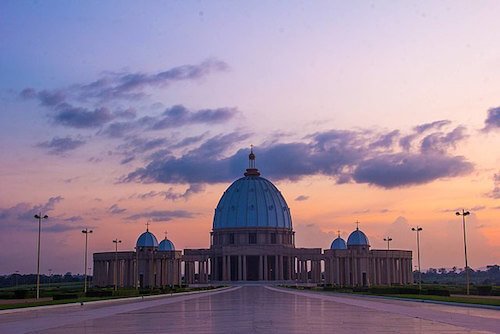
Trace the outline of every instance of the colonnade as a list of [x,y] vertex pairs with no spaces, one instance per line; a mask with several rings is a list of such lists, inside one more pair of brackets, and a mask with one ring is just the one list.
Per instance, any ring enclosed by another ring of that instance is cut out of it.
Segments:
[[350,256],[346,254],[346,256],[328,256],[324,258],[325,264],[325,284],[345,286],[391,285],[392,284],[404,285],[413,283],[412,266],[412,261],[411,257],[398,256],[397,252],[391,256]]
[[[112,286],[116,284],[119,287],[146,287],[176,285],[181,285],[181,260],[170,257],[162,257],[161,255],[156,258],[152,256],[141,256],[137,257],[136,252],[127,254],[120,254],[120,257],[101,257],[101,259],[94,259],[94,267],[93,284],[96,286]],[[114,253],[106,253],[111,255]]]

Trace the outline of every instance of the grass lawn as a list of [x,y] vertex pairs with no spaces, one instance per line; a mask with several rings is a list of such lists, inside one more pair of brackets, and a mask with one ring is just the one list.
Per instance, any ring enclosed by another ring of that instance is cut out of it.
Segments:
[[74,303],[87,302],[92,301],[112,299],[127,298],[122,296],[116,296],[111,297],[87,297],[74,299],[52,300],[37,301],[30,302],[26,302],[7,304],[0,304],[0,310],[13,309],[30,307],[39,306],[54,305]]
[[445,296],[423,295],[401,294],[395,295],[379,295],[381,296],[385,296],[402,298],[413,299],[426,300],[448,302],[454,303],[475,304],[493,306],[500,306],[500,299],[477,296]]

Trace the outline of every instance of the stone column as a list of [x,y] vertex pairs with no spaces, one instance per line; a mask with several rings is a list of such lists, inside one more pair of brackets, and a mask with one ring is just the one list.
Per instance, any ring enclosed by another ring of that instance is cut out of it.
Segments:
[[276,255],[273,257],[275,258],[274,273],[274,280],[279,280],[279,271],[280,273],[279,266],[279,257],[280,256]]
[[242,257],[240,254],[238,257],[238,281],[241,281],[242,279]]
[[225,255],[223,256],[222,257],[222,280],[225,281],[227,280],[227,259]]
[[259,280],[263,280],[264,279],[263,272],[263,258],[265,258],[261,255],[260,257],[259,255]]
[[268,273],[269,273],[268,264],[268,258],[266,254],[264,257],[264,280],[269,280]]
[[246,255],[243,255],[242,266],[242,274],[243,276],[242,278],[245,282],[247,279],[247,272]]

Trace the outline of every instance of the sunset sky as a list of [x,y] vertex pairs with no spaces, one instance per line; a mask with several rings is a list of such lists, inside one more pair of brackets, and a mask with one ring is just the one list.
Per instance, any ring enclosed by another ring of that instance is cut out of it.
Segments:
[[373,248],[386,248],[383,237],[392,237],[391,248],[417,250],[413,226],[421,226],[422,268],[464,267],[462,223],[455,211],[462,208],[472,212],[467,218],[469,264],[473,269],[500,262],[500,26],[498,1],[274,1],[270,2],[226,1],[1,1],[0,14],[0,274],[36,272],[37,211],[50,217],[43,222],[41,273],[83,273],[84,227],[94,231],[89,240],[89,253],[114,250],[113,238],[121,238],[120,250],[131,250],[151,219],[150,231],[163,240],[165,230],[177,249],[208,247],[214,210],[223,191],[245,171],[250,145],[254,144],[258,169],[281,190],[291,209],[297,247],[328,247],[339,231],[344,239],[358,225],[367,235]]

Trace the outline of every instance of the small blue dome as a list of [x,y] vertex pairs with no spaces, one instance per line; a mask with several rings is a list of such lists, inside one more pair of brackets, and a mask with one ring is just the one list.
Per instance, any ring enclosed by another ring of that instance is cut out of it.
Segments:
[[347,242],[347,246],[369,246],[369,242],[368,239],[364,233],[358,228],[356,228],[356,230],[351,233],[348,238]]
[[159,251],[175,251],[175,247],[172,241],[171,241],[166,238],[160,242],[158,248]]
[[158,242],[156,238],[152,233],[147,230],[147,231],[141,234],[137,240],[136,245],[136,247],[158,247]]
[[339,236],[331,243],[331,247],[330,247],[332,250],[347,249],[346,241]]

